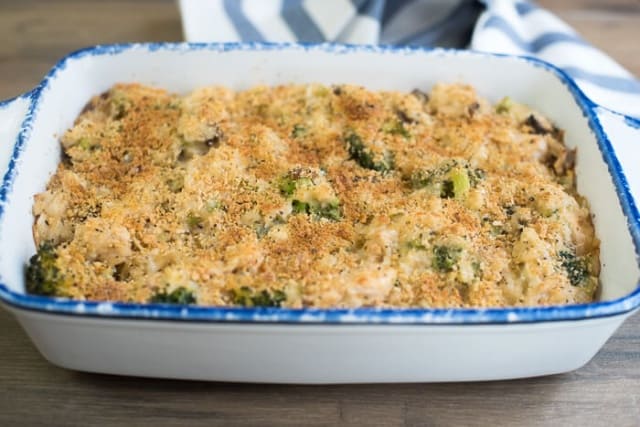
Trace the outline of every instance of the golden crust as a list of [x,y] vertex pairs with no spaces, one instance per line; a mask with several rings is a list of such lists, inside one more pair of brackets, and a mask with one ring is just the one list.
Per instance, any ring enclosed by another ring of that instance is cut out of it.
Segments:
[[[494,108],[468,85],[436,85],[428,98],[419,93],[374,92],[358,86],[287,85],[234,92],[222,87],[203,88],[183,97],[137,84],[120,84],[92,100],[60,141],[68,158],[58,169],[45,192],[36,196],[34,232],[37,244],[47,241],[55,244],[59,267],[75,284],[64,293],[75,298],[146,302],[157,291],[182,287],[193,291],[199,304],[232,305],[236,289],[282,291],[286,297],[280,304],[291,307],[474,307],[559,304],[592,301],[598,282],[598,244],[585,201],[575,191],[572,162],[576,154],[563,147],[562,133],[540,114],[521,105]],[[572,278],[566,254],[580,258],[587,277]]]

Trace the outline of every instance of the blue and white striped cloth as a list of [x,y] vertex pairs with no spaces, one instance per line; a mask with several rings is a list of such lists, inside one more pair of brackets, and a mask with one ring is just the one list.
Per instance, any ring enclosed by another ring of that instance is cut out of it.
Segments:
[[185,37],[189,41],[228,41],[321,42],[325,41],[362,44],[388,44],[469,48],[482,51],[535,56],[557,65],[574,78],[583,91],[595,102],[616,111],[640,118],[640,82],[616,62],[581,38],[574,30],[551,13],[527,0],[241,0],[180,0]]

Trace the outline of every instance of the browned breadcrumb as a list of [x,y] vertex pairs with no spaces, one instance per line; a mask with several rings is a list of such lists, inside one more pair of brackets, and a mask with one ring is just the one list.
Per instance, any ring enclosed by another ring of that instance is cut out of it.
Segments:
[[68,280],[57,294],[80,299],[147,302],[158,292],[186,288],[204,305],[262,304],[237,295],[281,295],[274,305],[289,307],[486,307],[591,302],[598,285],[599,248],[586,201],[575,192],[574,168],[575,154],[563,145],[563,133],[541,114],[519,104],[502,102],[496,109],[466,84],[436,85],[430,93],[377,92],[348,84],[330,87],[317,84],[258,87],[236,93],[224,87],[201,88],[184,97],[137,84],[120,84],[90,101],[61,140],[65,158],[45,191],[35,197],[35,242],[54,244],[58,267]]

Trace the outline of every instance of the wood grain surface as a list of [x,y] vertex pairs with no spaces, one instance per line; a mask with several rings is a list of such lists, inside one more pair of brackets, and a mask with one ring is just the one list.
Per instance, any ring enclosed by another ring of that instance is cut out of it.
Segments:
[[[78,373],[55,367],[43,359],[11,315],[0,308],[0,426],[29,425],[177,425],[207,425],[211,426],[262,425],[286,426],[355,425],[381,426],[398,425],[567,425],[640,426],[640,315],[630,318],[586,367],[568,374],[524,380],[483,383],[305,386],[234,384],[156,380]],[[25,0],[21,1],[1,0],[0,10],[0,99],[15,96],[33,87],[58,59],[70,51],[90,44],[135,41],[176,41],[182,38],[178,9],[174,1]],[[555,12],[573,26],[588,40],[604,50],[634,73],[640,76],[640,2],[636,0],[584,0],[556,1],[546,0],[539,3]]]

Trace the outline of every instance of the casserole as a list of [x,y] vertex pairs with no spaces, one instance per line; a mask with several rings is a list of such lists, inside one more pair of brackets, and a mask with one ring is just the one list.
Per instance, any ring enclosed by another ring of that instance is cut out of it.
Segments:
[[525,107],[504,99],[493,108],[469,86],[436,84],[428,95],[421,93],[373,92],[356,86],[286,85],[235,92],[219,87],[197,88],[184,98],[140,84],[119,84],[93,99],[60,139],[65,156],[44,192],[34,196],[34,237],[39,253],[30,259],[26,274],[26,290],[31,294],[78,299],[230,306],[345,308],[368,307],[407,308],[456,308],[522,306],[592,302],[599,282],[598,246],[587,204],[575,191],[573,160],[576,154],[561,143],[562,132]]
[[[640,216],[633,197],[639,195],[640,177],[633,167],[640,122],[592,104],[566,75],[550,65],[535,59],[461,51],[333,45],[232,44],[143,44],[99,46],[72,53],[57,64],[34,91],[0,105],[0,132],[5,142],[0,150],[0,163],[6,170],[0,192],[0,299],[17,318],[43,355],[54,364],[73,369],[107,373],[173,378],[237,381],[312,383],[490,380],[550,374],[573,370],[588,362],[614,331],[640,304],[638,249],[640,245]],[[567,147],[579,149],[576,170],[578,191],[589,200],[601,246],[601,292],[598,302],[579,305],[496,309],[301,309],[201,307],[76,301],[27,295],[24,290],[24,265],[35,250],[31,232],[33,195],[43,190],[60,159],[59,135],[70,126],[88,98],[121,81],[133,81],[181,92],[215,83],[238,89],[254,85],[315,82],[360,84],[373,89],[411,90],[416,87],[428,88],[436,82],[466,82],[494,102],[507,95],[542,112],[565,130]]]

